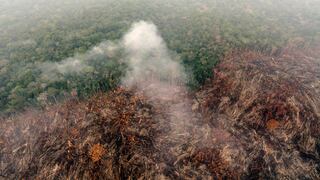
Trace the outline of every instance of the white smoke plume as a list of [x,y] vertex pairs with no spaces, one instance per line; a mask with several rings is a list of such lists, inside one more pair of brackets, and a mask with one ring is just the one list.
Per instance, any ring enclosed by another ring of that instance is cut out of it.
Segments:
[[62,80],[63,76],[68,74],[79,75],[89,71],[91,71],[95,68],[91,65],[93,61],[109,61],[112,56],[113,58],[115,51],[119,49],[119,45],[109,41],[106,42],[103,42],[93,48],[87,52],[83,54],[78,54],[73,57],[68,58],[63,60],[59,62],[48,62],[42,63],[37,65],[41,72],[41,78],[49,82]]
[[151,23],[143,21],[134,24],[127,34],[123,37],[122,44],[127,54],[127,57],[129,69],[123,82],[125,85],[130,87],[134,85],[145,87],[144,81],[151,81],[164,81],[172,83],[184,83],[186,76],[181,65],[171,56],[169,51],[164,41],[161,37],[155,25]]
[[73,73],[77,73],[82,71],[86,66],[84,64],[80,59],[73,58],[69,58],[60,62],[54,63],[43,63],[41,66],[42,70],[43,68],[47,74],[49,73],[53,73],[55,72],[63,74]]
[[38,66],[42,73],[42,78],[51,81],[58,81],[60,75],[73,74],[81,74],[93,68],[90,63],[98,58],[103,61],[108,61],[110,57],[113,57],[116,51],[123,50],[125,53],[120,56],[118,60],[121,61],[125,59],[128,66],[128,70],[125,77],[123,79],[123,85],[130,87],[135,86],[144,88],[147,81],[157,81],[162,83],[174,85],[175,84],[179,84],[184,85],[186,81],[186,75],[184,71],[183,66],[179,64],[177,55],[174,53],[169,51],[164,41],[161,37],[155,25],[151,23],[143,21],[134,23],[131,28],[123,37],[120,41],[115,42],[107,41],[100,44],[83,54],[78,54],[73,57],[68,58],[58,62],[47,62],[39,64]]

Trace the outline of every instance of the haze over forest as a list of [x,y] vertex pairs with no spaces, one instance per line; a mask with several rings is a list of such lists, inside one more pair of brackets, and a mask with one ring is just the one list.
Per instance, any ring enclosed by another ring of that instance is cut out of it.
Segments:
[[72,178],[135,179],[139,178],[152,179],[220,178],[259,179],[320,179],[320,0],[120,0],[0,0],[0,179],[35,178]]
[[[234,48],[239,49],[253,49],[269,53],[277,53],[281,47],[291,44],[298,46],[308,47],[318,42],[319,36],[319,2],[315,0],[299,1],[288,0],[284,1],[211,1],[178,0],[168,1],[146,1],[142,0],[132,1],[92,0],[44,1],[22,0],[6,1],[2,0],[0,8],[0,29],[1,33],[0,40],[1,77],[0,85],[1,111],[11,113],[29,106],[37,106],[41,103],[38,97],[47,97],[51,102],[55,99],[64,98],[65,94],[75,89],[81,97],[85,97],[97,91],[106,91],[116,86],[126,66],[120,62],[118,54],[113,57],[106,57],[102,54],[95,56],[86,54],[96,46],[109,41],[118,41],[134,22],[144,21],[154,23],[169,49],[176,54],[190,76],[188,80],[191,87],[197,87],[205,82],[207,78],[211,76],[211,69],[223,55],[227,51]],[[65,60],[73,59],[87,62],[75,70],[67,68],[77,65]],[[47,73],[55,74],[54,78]]]

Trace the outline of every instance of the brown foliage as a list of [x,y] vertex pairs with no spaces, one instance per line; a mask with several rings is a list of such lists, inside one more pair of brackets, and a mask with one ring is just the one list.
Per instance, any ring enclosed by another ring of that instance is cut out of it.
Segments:
[[199,149],[193,156],[192,159],[193,161],[196,165],[207,164],[209,171],[212,173],[214,177],[223,178],[230,177],[234,177],[238,174],[236,173],[232,173],[229,169],[229,165],[225,160],[221,158],[221,154],[220,153],[217,149],[211,148],[201,148],[203,149]]
[[273,119],[272,119],[268,121],[267,120],[267,125],[266,125],[268,129],[269,130],[273,130],[279,127],[280,125],[280,124],[277,120]]
[[93,162],[97,162],[98,161],[102,158],[105,153],[105,150],[102,145],[98,143],[98,144],[93,145],[91,148],[89,153],[91,158]]
[[[241,164],[245,160],[249,163],[248,178],[264,178],[277,177],[287,178],[289,177],[294,179],[298,176],[311,178],[319,178],[319,167],[316,162],[320,161],[320,90],[320,78],[319,74],[320,70],[320,56],[318,47],[317,51],[310,50],[308,51],[284,49],[282,53],[277,56],[273,56],[251,51],[233,51],[226,55],[223,61],[213,70],[215,77],[196,94],[201,104],[202,110],[206,115],[207,121],[211,121],[213,125],[219,128],[224,129],[236,137],[239,150],[244,147],[239,153],[246,153],[251,155],[246,155],[238,156],[235,160]],[[288,167],[287,164],[293,164]]]

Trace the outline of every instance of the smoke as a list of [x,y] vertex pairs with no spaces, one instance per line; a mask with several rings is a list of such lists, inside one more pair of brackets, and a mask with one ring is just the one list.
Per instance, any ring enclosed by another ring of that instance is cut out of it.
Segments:
[[58,80],[58,75],[60,74],[64,75],[69,74],[81,73],[87,67],[88,67],[84,62],[79,59],[73,58],[69,58],[60,62],[52,63],[48,62],[44,63],[39,66],[42,72],[42,78],[48,80],[53,81]]
[[118,41],[113,42],[111,41],[103,42],[87,52],[83,54],[78,54],[73,57],[68,58],[58,62],[47,62],[36,65],[41,71],[41,78],[50,81],[57,81],[62,79],[58,77],[71,74],[74,75],[80,75],[94,69],[96,61],[109,61],[120,51],[124,53],[117,57],[117,61],[121,61],[124,60],[128,67],[125,77],[121,79],[123,85],[130,88],[136,86],[143,89],[148,81],[153,82],[157,81],[162,83],[174,85],[175,84],[185,84],[186,80],[186,75],[183,68],[179,63],[178,56],[173,52],[169,51],[164,41],[161,37],[155,25],[149,22],[142,21],[134,23],[128,32]]
[[[186,74],[184,71],[183,66],[179,63],[179,59],[174,53],[169,51],[157,28],[153,23],[142,21],[134,23],[131,28],[121,41],[121,44],[125,52],[125,58],[128,65],[128,69],[125,76],[122,81],[122,84],[128,88],[136,88],[144,93],[155,104],[162,104],[170,102],[174,99],[181,99],[179,92],[180,93],[186,92]],[[172,114],[174,110],[169,110],[168,113]],[[174,102],[169,108],[169,109],[175,106]],[[176,111],[181,111],[180,109]]]
[[134,23],[132,27],[129,31],[124,37],[122,41],[123,46],[127,55],[127,58],[129,69],[124,79],[123,80],[123,84],[129,87],[135,85],[139,87],[145,87],[145,81],[163,81],[166,83],[184,83],[186,76],[181,65],[171,55],[166,45],[164,41],[161,37],[155,25],[151,23],[143,21],[137,22],[139,23]]
[[[119,46],[113,42],[109,41],[101,43],[93,48],[87,52],[83,54],[78,54],[73,57],[70,57],[59,62],[48,62],[37,64],[37,68],[41,71],[41,78],[47,82],[51,82],[63,80],[65,75],[82,75],[86,73],[94,71],[96,66],[105,62],[112,61],[112,59],[115,55],[117,50],[119,50]],[[108,71],[106,68],[106,72]]]

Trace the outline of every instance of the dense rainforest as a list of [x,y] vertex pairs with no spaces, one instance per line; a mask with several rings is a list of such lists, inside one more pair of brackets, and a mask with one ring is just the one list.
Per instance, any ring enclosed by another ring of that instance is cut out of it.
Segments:
[[[168,47],[182,64],[188,73],[188,84],[191,89],[196,89],[212,76],[212,69],[225,54],[231,49],[248,49],[274,55],[280,54],[282,48],[293,45],[302,49],[310,47],[319,42],[320,34],[320,19],[319,2],[311,0],[304,1],[292,0],[281,1],[273,0],[267,2],[260,0],[253,1],[247,0],[208,1],[204,0],[149,0],[70,0],[66,1],[62,0],[49,1],[45,0],[15,0],[11,1],[1,0],[0,11],[0,111],[5,114],[17,112],[29,106],[41,106],[44,102],[56,102],[68,96],[72,91],[80,97],[87,97],[96,92],[107,91],[117,86],[126,68],[126,64],[120,61],[122,51],[111,57],[100,55],[92,56],[87,53],[102,42],[116,41],[123,36],[133,22],[142,20],[154,23],[158,28]],[[67,58],[90,59],[82,72],[72,71],[58,71],[47,67],[61,65]],[[45,71],[50,71],[51,75],[46,75]]]

